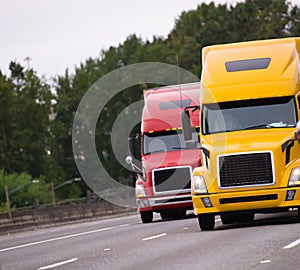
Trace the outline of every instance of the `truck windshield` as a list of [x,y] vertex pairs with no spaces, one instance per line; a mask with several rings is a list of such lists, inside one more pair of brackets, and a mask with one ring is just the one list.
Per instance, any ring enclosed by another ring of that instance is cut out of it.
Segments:
[[227,102],[208,104],[203,105],[202,112],[202,125],[203,129],[202,131],[204,135],[208,134],[244,130],[268,128],[278,128],[295,127],[297,121],[296,108],[294,97],[278,97],[276,98],[254,99],[248,100]]
[[[143,139],[143,147],[144,153],[145,155],[160,152],[167,152],[174,151],[182,149],[186,149],[185,142],[182,132],[174,131],[157,132],[144,134]],[[192,139],[198,142],[199,142],[199,128],[192,133]]]

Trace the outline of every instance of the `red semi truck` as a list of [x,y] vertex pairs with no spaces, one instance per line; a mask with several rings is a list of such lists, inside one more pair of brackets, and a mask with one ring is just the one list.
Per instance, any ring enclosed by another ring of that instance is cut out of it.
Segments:
[[[183,138],[180,115],[181,108],[191,107],[199,105],[199,95],[200,83],[190,83],[181,85],[167,86],[144,91],[144,105],[141,123],[141,134],[138,135],[141,145],[140,157],[135,156],[136,151],[135,146],[137,137],[133,138],[129,138],[129,145],[131,153],[135,158],[141,160],[141,168],[132,162],[132,156],[127,157],[127,163],[139,170],[136,182],[136,203],[143,223],[152,223],[154,211],[160,213],[162,219],[175,218],[181,218],[185,216],[187,210],[192,209],[191,190],[190,192],[192,170],[201,165],[201,159],[197,145],[189,145]],[[193,128],[193,142],[198,141],[199,135],[199,109],[191,114],[191,125]]]

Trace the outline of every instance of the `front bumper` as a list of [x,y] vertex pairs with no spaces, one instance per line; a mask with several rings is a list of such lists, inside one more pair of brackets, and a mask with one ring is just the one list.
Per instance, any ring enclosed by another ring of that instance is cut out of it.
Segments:
[[262,190],[240,191],[236,191],[226,192],[213,194],[192,196],[194,211],[196,215],[200,214],[209,213],[216,213],[236,211],[250,210],[254,210],[273,208],[283,208],[296,207],[300,206],[300,187],[290,187],[288,188],[266,189]]
[[193,209],[192,199],[190,193],[186,194],[184,194],[168,196],[161,196],[141,197],[136,199],[136,203],[138,208],[138,211],[157,211],[165,209],[184,208],[189,209]]

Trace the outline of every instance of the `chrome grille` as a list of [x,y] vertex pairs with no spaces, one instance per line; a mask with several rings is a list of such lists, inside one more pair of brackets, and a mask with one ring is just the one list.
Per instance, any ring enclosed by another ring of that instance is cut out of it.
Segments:
[[264,152],[262,153],[253,153],[241,154],[222,156],[219,157],[219,173],[220,187],[224,188],[229,187],[256,185],[261,185],[272,184],[274,181],[274,177],[272,167],[272,158],[270,152]]
[[170,168],[167,168],[163,169],[153,170],[153,181],[155,192],[177,191],[186,190],[186,189],[190,189],[191,185],[191,167],[174,167]]

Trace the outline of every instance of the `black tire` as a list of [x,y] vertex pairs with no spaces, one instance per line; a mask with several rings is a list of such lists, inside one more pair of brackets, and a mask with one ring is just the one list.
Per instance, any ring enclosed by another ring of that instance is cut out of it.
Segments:
[[252,222],[254,220],[255,216],[255,214],[253,213],[242,213],[244,214],[239,214],[235,217],[235,221],[239,223],[243,223]]
[[185,217],[186,215],[186,209],[177,209],[175,210],[172,209],[168,210],[164,210],[160,212],[160,215],[163,220],[174,219],[181,219]]
[[300,217],[300,207],[298,207],[298,217]]
[[141,219],[143,223],[151,223],[153,220],[153,212],[151,211],[144,211],[140,212]]
[[174,218],[181,219],[185,218],[186,216],[186,214],[187,210],[185,209],[181,209],[176,212],[176,216],[174,216]]
[[166,220],[171,218],[171,216],[170,211],[169,213],[166,209],[166,211],[161,211],[160,213],[161,219]]
[[231,216],[225,214],[221,214],[221,216],[220,214],[221,220],[224,225],[229,224],[231,224],[235,222],[232,218]]
[[232,214],[220,214],[221,220],[224,225],[228,224],[237,223],[244,223],[251,222],[254,220],[255,214],[253,213],[244,213],[236,214],[230,213]]
[[214,214],[200,214],[202,215],[198,215],[198,220],[200,228],[203,231],[209,231],[214,229],[215,223],[215,218]]

